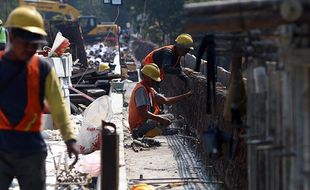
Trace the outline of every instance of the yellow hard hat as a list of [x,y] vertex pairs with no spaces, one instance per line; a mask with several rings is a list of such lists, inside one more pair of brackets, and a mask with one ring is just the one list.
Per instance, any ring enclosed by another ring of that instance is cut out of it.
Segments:
[[130,189],[133,190],[154,190],[156,189],[152,186],[147,184],[141,183],[140,184],[132,185],[134,186]]
[[0,25],[4,24],[3,23],[1,19],[0,20]]
[[17,28],[25,30],[32,33],[37,34],[44,36],[48,35],[45,31],[44,26],[44,22],[42,17],[38,11],[33,7],[27,6],[22,6],[15,8],[9,15],[6,24],[6,28]]
[[148,64],[144,66],[141,70],[141,72],[145,75],[149,77],[155,81],[159,82],[161,81],[160,76],[160,71],[159,67],[154,63],[150,63],[152,64]]
[[100,63],[98,69],[99,72],[102,72],[106,70],[110,69],[109,65],[105,63]]
[[177,44],[176,45],[181,47],[188,48],[192,50],[194,49],[193,46],[193,40],[191,35],[186,33],[183,33],[181,34],[177,37],[175,41],[176,41]]

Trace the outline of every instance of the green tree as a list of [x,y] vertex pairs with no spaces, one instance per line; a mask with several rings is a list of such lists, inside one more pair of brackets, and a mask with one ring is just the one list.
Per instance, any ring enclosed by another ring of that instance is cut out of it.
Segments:
[[[165,43],[165,40],[169,42],[172,39],[181,31],[182,11],[184,0],[168,0],[170,1],[162,0],[144,0],[142,4],[140,0],[129,0],[131,1],[126,1],[126,5],[132,15],[131,20],[134,26],[135,26],[136,32],[141,32],[142,36],[146,39],[152,41],[156,43],[161,44]],[[165,39],[166,36],[169,39]]]
[[0,12],[0,19],[5,23],[6,20],[9,14],[14,8],[18,6],[18,0],[3,0],[1,1]]
[[[166,40],[169,44],[170,40],[171,39],[165,39],[165,36],[170,36],[170,38],[174,38],[180,31],[181,29],[183,1],[179,0],[168,1],[162,0],[148,0],[151,8],[149,12],[149,17],[148,19],[149,25],[145,25],[148,27],[149,33],[154,34],[156,34],[158,30],[159,31],[161,36],[161,41]],[[156,40],[154,38],[152,39],[153,34],[149,36],[150,40]],[[158,1],[163,1],[159,4]]]
[[128,20],[128,16],[127,11],[123,5],[119,7],[108,4],[104,4],[102,0],[87,0],[89,1],[81,0],[69,0],[69,4],[70,4],[77,8],[81,13],[81,15],[94,15],[98,18],[98,23],[107,22],[114,22],[119,25],[123,27]]

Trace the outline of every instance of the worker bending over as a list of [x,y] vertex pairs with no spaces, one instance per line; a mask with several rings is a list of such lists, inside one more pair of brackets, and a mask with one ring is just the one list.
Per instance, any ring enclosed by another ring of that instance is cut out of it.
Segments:
[[171,105],[176,103],[192,95],[191,91],[181,95],[173,97],[166,97],[156,92],[153,87],[157,84],[155,83],[161,81],[160,76],[160,70],[156,64],[152,63],[144,66],[141,71],[142,73],[142,81],[136,84],[136,85],[132,92],[129,104],[129,119],[128,119],[133,139],[139,138],[144,136],[149,137],[153,137],[162,134],[165,129],[171,124],[171,120],[164,115],[159,115],[159,109],[158,105],[161,104]]
[[163,81],[165,74],[170,74],[177,75],[181,80],[185,82],[186,85],[188,85],[188,78],[184,72],[182,70],[180,63],[181,57],[186,55],[189,51],[194,49],[193,46],[193,40],[191,36],[191,35],[184,33],[178,36],[175,41],[175,45],[170,45],[164,46],[154,50],[151,52],[144,58],[142,62],[143,66],[147,65],[148,64],[155,63],[160,69],[160,77]]
[[48,102],[54,123],[59,129],[66,144],[69,157],[73,154],[78,158],[78,150],[68,110],[66,108],[55,70],[46,62],[42,60],[35,54],[39,45],[46,42],[43,37],[47,35],[44,29],[44,24],[42,16],[33,7],[18,7],[11,12],[7,19],[6,26],[9,31],[10,46],[4,52],[0,52],[0,190],[7,190],[15,176],[18,181],[21,190],[42,190],[46,188],[45,181],[46,176],[45,161],[47,154],[47,147],[41,134],[41,121],[42,111],[44,107],[44,98]]

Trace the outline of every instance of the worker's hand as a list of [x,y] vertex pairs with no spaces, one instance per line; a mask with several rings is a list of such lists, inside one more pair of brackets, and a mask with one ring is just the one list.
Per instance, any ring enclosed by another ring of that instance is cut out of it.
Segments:
[[189,91],[186,93],[185,92],[186,97],[189,97],[193,94],[191,90]]
[[169,126],[171,123],[171,121],[167,118],[161,117],[161,119],[160,123],[165,126]]
[[72,158],[72,154],[74,154],[75,158],[74,162],[70,165],[70,169],[71,168],[77,163],[78,159],[79,150],[75,140],[68,140],[67,142],[66,140],[67,151],[69,155],[69,158]]

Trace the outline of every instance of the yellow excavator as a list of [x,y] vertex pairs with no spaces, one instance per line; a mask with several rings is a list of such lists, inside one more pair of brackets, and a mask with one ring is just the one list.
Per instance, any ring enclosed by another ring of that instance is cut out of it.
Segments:
[[116,40],[119,30],[118,32],[119,28],[116,24],[97,24],[97,18],[94,16],[81,16],[79,10],[78,10],[72,6],[66,3],[62,3],[62,1],[37,0],[19,0],[19,4],[22,5],[34,6],[38,10],[42,12],[47,12],[58,13],[65,16],[64,19],[78,22],[81,28],[83,36],[86,41],[94,41],[101,40],[103,36],[104,37],[109,36],[114,36],[115,40]]

